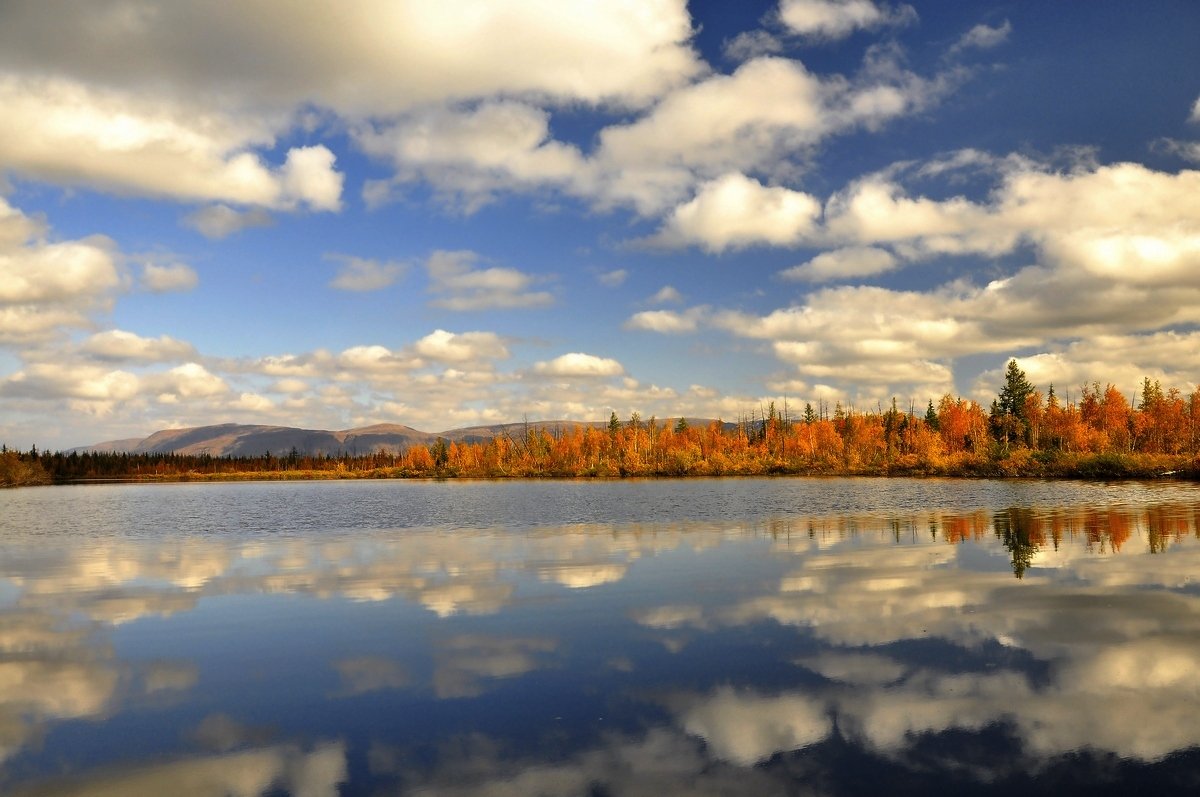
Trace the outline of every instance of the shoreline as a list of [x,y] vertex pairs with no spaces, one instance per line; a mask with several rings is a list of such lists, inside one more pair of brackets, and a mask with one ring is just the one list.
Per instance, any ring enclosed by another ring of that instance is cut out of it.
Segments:
[[1163,470],[1159,467],[1113,467],[1111,462],[1095,462],[1104,457],[1093,457],[1064,467],[1050,468],[1007,469],[998,465],[957,471],[933,469],[845,469],[774,468],[761,471],[715,472],[700,469],[685,473],[637,472],[596,473],[543,472],[501,473],[467,472],[448,470],[414,471],[398,468],[378,468],[350,470],[321,470],[317,469],[150,473],[71,479],[54,479],[14,486],[64,486],[68,485],[296,481],[357,481],[361,480],[506,481],[537,480],[562,481],[598,481],[775,478],[783,479],[824,478],[997,480],[1004,481],[1036,480],[1105,482],[1112,481],[1155,481],[1200,482],[1200,468],[1190,459],[1177,463],[1180,467]]

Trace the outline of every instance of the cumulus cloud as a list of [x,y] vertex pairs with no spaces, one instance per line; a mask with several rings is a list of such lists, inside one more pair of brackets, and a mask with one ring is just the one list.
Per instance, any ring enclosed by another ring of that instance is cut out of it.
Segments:
[[504,191],[552,190],[583,199],[600,209],[629,205],[642,215],[656,215],[694,194],[696,184],[732,172],[793,172],[816,144],[832,134],[862,126],[874,129],[891,119],[928,105],[951,86],[944,76],[927,81],[904,69],[894,50],[873,49],[854,79],[814,76],[798,61],[774,57],[755,57],[740,65],[732,74],[712,74],[669,90],[646,113],[599,130],[597,145],[590,154],[552,138],[549,113],[527,100],[490,98],[476,103],[445,103],[421,107],[387,121],[360,124],[353,132],[356,140],[368,153],[391,161],[396,177],[367,183],[363,193],[371,205],[384,201],[399,186],[416,179],[428,182],[446,203],[471,213]]
[[820,202],[811,195],[781,187],[768,187],[742,174],[730,173],[704,185],[691,201],[678,207],[670,214],[661,230],[649,240],[656,245],[674,246],[696,244],[712,253],[758,244],[789,246],[797,245],[815,230],[821,211]]
[[543,307],[555,303],[551,292],[534,290],[538,278],[513,268],[497,267],[477,267],[482,258],[472,251],[436,251],[427,259],[426,268],[429,278],[429,291],[438,297],[430,302],[434,306],[457,311]]
[[[318,0],[299,8],[285,0],[258,0],[233,4],[216,15],[206,2],[177,2],[141,14],[117,0],[77,1],[55,11],[32,4],[7,14],[0,44],[10,66],[36,73],[52,63],[59,71],[92,77],[99,82],[145,89],[169,83],[182,95],[234,97],[239,103],[277,108],[312,103],[347,115],[394,114],[425,104],[498,95],[529,95],[567,102],[644,104],[703,68],[688,42],[694,31],[683,0],[619,0],[594,5],[539,0],[501,7],[485,0],[470,0],[450,6],[369,0],[349,14],[334,0]],[[288,19],[287,35],[280,35],[279,19]]]
[[448,205],[471,214],[503,192],[554,191],[579,198],[602,210],[628,205],[643,215],[656,215],[688,198],[700,183],[730,172],[796,174],[815,146],[829,136],[859,127],[876,129],[889,120],[927,106],[954,85],[952,74],[923,79],[904,68],[898,50],[872,47],[859,74],[852,78],[812,75],[800,61],[758,54],[740,65],[732,74],[711,73],[670,87],[645,113],[601,129],[591,153],[553,138],[549,114],[531,98],[491,97],[468,103],[448,101],[421,106],[395,117],[361,123],[352,130],[355,139],[368,153],[390,161],[396,172],[393,178],[368,181],[363,192],[368,204],[378,205],[408,182],[423,180]]
[[191,359],[197,355],[192,345],[163,334],[157,338],[147,338],[128,331],[114,329],[92,335],[80,347],[81,351],[99,359],[117,361],[156,362],[165,362]]
[[117,287],[118,277],[108,240],[92,239],[83,241],[36,245],[0,254],[0,303],[8,305],[40,305],[88,298]]
[[660,310],[644,311],[636,313],[627,320],[623,326],[627,329],[649,331],[667,334],[675,334],[692,332],[696,331],[700,323],[707,316],[709,308],[705,306],[698,306],[684,311]]
[[562,355],[552,360],[539,362],[534,365],[534,372],[540,375],[556,377],[605,377],[618,376],[624,373],[624,369],[618,361],[584,353],[574,352]]
[[1001,24],[994,27],[981,23],[974,26],[951,46],[949,53],[954,54],[969,49],[991,49],[1007,41],[1012,29],[1011,23],[1007,19]]
[[550,139],[548,112],[526,104],[508,100],[488,101],[472,109],[440,108],[425,109],[381,128],[363,128],[357,132],[357,141],[368,153],[389,158],[397,169],[397,182],[424,178],[469,212],[477,209],[499,191],[558,185],[564,186],[584,180],[588,167],[577,148]]
[[601,131],[598,159],[619,169],[608,192],[624,199],[645,213],[654,212],[684,196],[698,176],[714,178],[726,172],[743,171],[768,162],[777,162],[785,151],[815,143],[825,131],[828,123],[823,106],[824,99],[820,79],[808,72],[800,62],[776,58],[759,58],[743,64],[732,75],[715,75],[669,94],[647,115],[626,125],[609,127]]
[[819,282],[871,276],[889,271],[897,267],[898,261],[889,251],[873,247],[849,247],[823,253],[802,264],[789,268],[779,273],[782,278],[790,280]]
[[82,82],[45,78],[21,78],[10,75],[0,79],[0,102],[7,110],[0,126],[0,165],[31,177],[61,184],[85,184],[103,189],[190,201],[216,201],[283,209],[335,210],[339,207],[342,176],[334,171],[334,155],[322,145],[289,150],[283,165],[273,169],[253,149],[273,144],[273,123],[246,116],[239,116],[90,87]]
[[[833,195],[825,205],[823,222],[805,234],[815,240],[845,244],[785,273],[791,278],[834,278],[841,270],[863,276],[869,271],[951,255],[976,254],[999,257],[1029,246],[1037,262],[980,286],[963,279],[926,292],[849,286],[812,292],[799,305],[756,316],[718,311],[710,322],[739,336],[770,340],[775,354],[808,377],[837,380],[845,384],[893,379],[930,386],[949,385],[948,359],[970,354],[999,353],[1098,336],[1152,333],[1174,324],[1197,324],[1196,302],[1200,300],[1200,227],[1195,218],[1193,197],[1200,191],[1200,171],[1160,172],[1130,163],[1078,168],[1065,173],[1016,162],[1005,164],[997,187],[982,203],[961,197],[938,199],[909,195],[898,183],[881,176],[868,177]],[[673,314],[637,316],[626,324],[646,328],[692,328]],[[887,359],[887,368],[869,365]]]
[[1199,96],[1192,106],[1189,121],[1195,123],[1200,123],[1200,98]]
[[329,149],[322,145],[289,149],[285,162],[279,172],[284,195],[317,210],[336,211],[341,209],[341,195],[344,177],[334,169],[335,157]]
[[50,242],[45,239],[46,227],[0,198],[0,342],[12,343],[45,340],[63,328],[84,326],[93,311],[108,306],[114,294],[122,286],[122,277],[115,258],[115,248],[110,240],[99,236],[73,241]]
[[335,362],[337,366],[345,371],[342,378],[351,379],[365,375],[404,373],[423,364],[420,360],[408,356],[403,352],[394,352],[386,347],[378,344],[354,346],[344,350],[336,357]]
[[[1049,347],[1048,351],[1016,358],[1033,383],[1043,388],[1053,383],[1061,393],[1096,381],[1117,386],[1129,399],[1137,396],[1144,378],[1160,381],[1165,386],[1175,386],[1187,390],[1200,384],[1196,377],[1200,364],[1200,334],[1193,332],[1163,331],[1146,334],[1101,334]],[[1003,384],[1003,365],[980,372],[970,388],[973,395],[995,394],[996,385]]]
[[478,331],[474,332],[454,333],[439,329],[417,341],[413,346],[414,352],[423,357],[442,362],[457,363],[475,362],[488,360],[507,359],[510,355],[508,348],[496,333]]
[[[952,73],[925,80],[904,69],[897,51],[887,48],[871,49],[860,74],[851,79],[813,75],[798,61],[766,56],[743,63],[730,75],[716,75],[671,93],[648,114],[627,124],[601,130],[599,148],[590,161],[596,164],[597,189],[607,202],[631,204],[643,215],[657,214],[674,206],[667,223],[719,182],[760,173],[789,178],[801,172],[805,159],[824,138],[858,128],[877,129],[889,121],[928,106],[953,86],[958,79]],[[763,236],[763,231],[746,212],[746,220],[751,226],[741,237]],[[781,231],[766,240],[788,240]]]
[[199,278],[195,271],[187,265],[178,263],[161,264],[151,263],[145,263],[142,268],[141,285],[147,290],[153,293],[184,292],[194,289],[199,283]]
[[908,24],[917,18],[916,12],[911,6],[901,5],[894,8],[878,4],[872,0],[781,0],[778,17],[788,29],[800,35],[820,39],[838,39],[846,37],[856,30]]
[[218,375],[212,373],[200,363],[188,362],[173,368],[164,373],[150,375],[145,378],[148,388],[159,394],[159,399],[172,403],[181,399],[209,398],[226,395],[229,391],[229,387],[225,380]]
[[51,400],[58,398],[80,399],[101,402],[123,401],[135,397],[139,387],[139,378],[129,371],[108,369],[98,366],[63,365],[48,363],[31,363],[0,382],[0,391],[3,395]]
[[683,297],[677,289],[670,285],[666,285],[661,288],[653,295],[646,300],[648,304],[655,304],[678,303],[683,301]]
[[274,223],[273,217],[265,210],[257,208],[241,211],[222,204],[217,204],[200,209],[188,215],[184,220],[185,224],[211,240],[221,240],[245,229],[269,226]]
[[330,287],[343,291],[366,292],[380,290],[393,284],[403,277],[407,269],[405,264],[394,261],[383,262],[376,260],[340,254],[326,254],[326,259],[341,263],[338,273],[330,283]]

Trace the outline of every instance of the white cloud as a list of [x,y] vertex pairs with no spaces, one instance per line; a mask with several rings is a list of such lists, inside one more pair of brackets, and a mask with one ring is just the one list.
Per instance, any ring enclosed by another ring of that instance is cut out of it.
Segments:
[[474,332],[454,333],[439,329],[417,341],[413,346],[414,352],[422,357],[441,362],[458,363],[478,362],[492,360],[507,359],[511,354],[501,338],[494,333],[478,331]]
[[948,51],[952,54],[968,49],[991,49],[1007,41],[1012,29],[1011,23],[1007,19],[1000,25],[992,27],[982,23],[974,26],[954,43]]
[[1189,121],[1195,123],[1200,123],[1200,97],[1198,97],[1191,108],[1191,112],[1189,117]]
[[0,394],[46,400],[62,398],[101,402],[123,401],[133,398],[139,390],[139,380],[137,376],[127,371],[77,364],[33,363],[0,382]]
[[892,270],[898,266],[899,262],[889,251],[873,247],[849,247],[823,253],[802,264],[789,268],[779,273],[782,278],[792,280],[819,282],[877,275]]
[[738,313],[715,313],[711,323],[736,335],[773,341],[774,354],[811,378],[836,380],[845,384],[889,382],[948,384],[950,373],[942,359],[989,352],[1004,353],[1054,342],[1154,332],[1170,325],[1200,323],[1200,215],[1196,211],[1200,172],[1163,173],[1135,164],[1118,164],[1061,174],[1028,167],[1010,170],[985,204],[958,197],[942,200],[908,197],[895,185],[872,177],[828,202],[823,237],[863,245],[888,242],[907,260],[919,260],[950,253],[1005,254],[1023,243],[1032,247],[1040,262],[980,287],[961,281],[927,292],[848,287],[815,291],[802,304],[757,317]]
[[633,172],[619,177],[608,190],[612,195],[626,198],[644,212],[655,210],[683,195],[694,182],[696,172],[701,177],[715,177],[725,172],[747,170],[759,165],[778,161],[783,152],[813,144],[828,130],[821,80],[808,72],[800,62],[777,58],[759,58],[743,64],[732,75],[715,75],[668,95],[647,115],[627,125],[610,127],[601,131],[597,159],[621,172]]
[[860,29],[871,29],[887,25],[903,25],[916,20],[916,13],[911,6],[903,5],[893,8],[879,5],[871,0],[781,0],[779,11],[780,20],[792,31],[798,34],[815,38],[830,39],[841,39]]
[[683,297],[677,289],[670,285],[666,285],[661,288],[653,295],[647,299],[647,304],[679,303],[683,301]]
[[337,0],[315,0],[298,7],[287,0],[254,0],[233,4],[216,15],[205,2],[174,2],[141,14],[120,0],[74,1],[66,8],[31,7],[7,14],[0,40],[8,64],[33,72],[53,69],[132,90],[169,85],[181,96],[216,97],[237,104],[277,108],[312,104],[352,116],[396,114],[424,104],[497,95],[546,97],[555,101],[596,103],[615,101],[642,105],[703,68],[688,42],[693,32],[684,0],[622,0],[585,4],[543,0],[501,5],[485,0],[465,0],[451,4],[364,0],[349,14]]
[[660,310],[644,311],[636,313],[627,320],[623,326],[627,329],[649,331],[665,334],[676,334],[692,332],[696,331],[700,323],[708,315],[708,306],[698,306],[681,312],[669,310]]
[[276,405],[268,398],[256,393],[245,392],[240,394],[236,400],[232,401],[229,405],[230,409],[240,412],[259,414],[264,414],[269,413],[276,409]]
[[375,260],[340,254],[326,254],[326,259],[342,263],[338,273],[329,284],[334,289],[357,292],[367,292],[380,290],[389,286],[400,280],[408,268],[405,264],[393,261],[382,262]]
[[584,353],[574,352],[562,355],[552,360],[539,362],[534,365],[534,372],[540,375],[558,377],[607,377],[618,376],[624,373],[624,369],[618,361],[610,358],[604,358]]
[[470,214],[503,192],[553,190],[586,200],[600,210],[629,205],[642,215],[655,215],[693,195],[697,184],[731,172],[797,174],[814,146],[828,136],[860,126],[875,129],[888,120],[928,105],[951,86],[951,78],[922,79],[903,68],[898,52],[887,48],[872,48],[856,78],[815,76],[800,61],[760,56],[741,64],[732,74],[708,74],[698,81],[674,87],[643,115],[603,128],[590,155],[552,137],[549,114],[528,99],[492,98],[476,103],[443,103],[419,107],[397,118],[358,125],[353,137],[368,153],[389,159],[396,170],[393,179],[367,181],[363,195],[371,206],[384,202],[397,187],[414,180],[427,181],[443,201]]
[[1006,225],[998,225],[988,218],[988,210],[960,196],[940,201],[919,197],[910,199],[898,185],[876,177],[868,177],[829,198],[825,210],[825,230],[832,240],[869,244],[903,241],[921,241],[924,249],[944,252],[965,251],[983,251],[996,254],[1013,248],[1018,238]]
[[0,166],[39,179],[62,184],[84,184],[115,191],[165,197],[185,201],[217,201],[284,209],[306,206],[319,210],[337,210],[342,176],[333,170],[333,154],[323,146],[291,149],[283,166],[273,171],[252,149],[272,144],[278,121],[206,111],[197,107],[88,87],[82,83],[59,79],[24,79],[11,76],[0,78],[0,103],[6,110],[0,126]]
[[284,196],[295,202],[304,204],[315,210],[336,211],[341,209],[341,195],[344,177],[334,169],[335,155],[323,145],[294,148],[289,150],[285,162],[280,170],[280,178]]
[[481,259],[476,253],[468,251],[436,251],[427,259],[426,268],[429,278],[429,292],[438,296],[430,305],[456,311],[543,307],[554,303],[554,296],[546,291],[531,290],[539,278],[512,268],[495,267],[475,268]]
[[117,287],[119,280],[107,239],[91,239],[82,241],[45,244],[0,252],[0,304],[42,304],[67,301],[91,297]]
[[649,240],[656,244],[672,246],[695,244],[711,252],[760,244],[791,246],[799,244],[815,231],[821,210],[820,202],[810,195],[781,187],[768,187],[742,174],[730,173],[704,185],[693,199],[672,211],[661,230]]
[[30,218],[0,198],[0,342],[29,342],[48,338],[61,328],[84,326],[91,311],[108,307],[113,296],[122,286],[122,277],[115,261],[113,242],[99,236],[73,241],[46,242],[44,225]]
[[186,265],[177,263],[161,265],[153,263],[144,263],[142,270],[141,286],[153,293],[184,292],[194,289],[199,284],[199,278],[195,271]]
[[[1196,375],[1200,367],[1200,333],[1167,331],[1148,334],[1102,334],[1055,346],[1051,350],[1015,359],[1032,381],[1044,391],[1052,383],[1061,396],[1097,381],[1102,385],[1113,384],[1130,400],[1138,396],[1144,378],[1160,381],[1165,386],[1179,387],[1186,392],[1200,385]],[[981,372],[972,382],[971,395],[994,395],[998,385],[1003,383],[1004,363],[997,363],[996,367]]]
[[253,208],[242,212],[225,205],[217,204],[200,209],[188,215],[184,220],[185,224],[210,239],[219,240],[245,229],[270,226],[273,222],[272,215],[260,208]]
[[229,387],[223,378],[211,372],[198,362],[188,362],[173,368],[166,372],[145,377],[146,386],[156,394],[168,396],[171,400],[186,399],[208,399],[229,394]]
[[397,181],[424,178],[471,212],[487,202],[495,192],[540,186],[566,185],[584,180],[588,167],[578,149],[550,139],[548,112],[510,99],[485,102],[473,109],[437,108],[425,109],[379,129],[365,127],[356,133],[357,142],[369,153],[390,158],[397,169]]
[[606,287],[615,288],[623,284],[629,276],[629,272],[625,269],[617,269],[597,274],[597,281]]
[[190,359],[196,357],[196,351],[192,345],[163,334],[157,338],[147,338],[128,331],[114,329],[92,335],[79,347],[82,352],[103,360],[151,362],[164,362]]
[[86,314],[79,310],[68,307],[26,305],[6,306],[0,304],[0,342],[24,344],[47,340],[63,329],[71,327],[86,327],[89,322]]
[[347,372],[343,378],[351,379],[367,375],[391,375],[407,372],[422,365],[421,361],[410,357],[401,352],[394,352],[382,345],[359,345],[344,350],[336,358],[337,366]]
[[3,196],[0,196],[0,251],[6,251],[20,247],[31,241],[44,235],[46,230],[45,224],[28,216],[8,203]]

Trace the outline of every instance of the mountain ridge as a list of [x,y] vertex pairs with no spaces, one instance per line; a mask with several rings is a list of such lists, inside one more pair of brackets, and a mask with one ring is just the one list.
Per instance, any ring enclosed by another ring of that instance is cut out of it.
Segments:
[[[342,430],[325,430],[269,425],[231,423],[158,430],[143,438],[128,438],[106,441],[71,449],[75,453],[149,453],[224,456],[261,456],[267,454],[285,455],[293,450],[305,455],[364,455],[378,452],[399,453],[414,445],[430,445],[440,437],[448,442],[485,442],[503,434],[519,439],[529,430],[571,431],[578,427],[605,428],[609,422],[556,420],[507,423],[465,427],[436,432],[426,432],[403,424],[382,423]],[[686,418],[689,425],[707,425],[711,419]],[[674,424],[679,418],[660,419],[659,424]]]

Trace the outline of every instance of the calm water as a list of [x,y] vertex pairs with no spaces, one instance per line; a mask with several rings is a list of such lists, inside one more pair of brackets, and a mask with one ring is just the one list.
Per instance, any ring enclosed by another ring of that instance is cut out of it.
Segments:
[[799,794],[1195,794],[1200,782],[1200,485],[965,481],[736,479],[626,482],[349,482],[57,487],[0,492],[0,793],[20,795],[207,796]]

